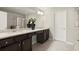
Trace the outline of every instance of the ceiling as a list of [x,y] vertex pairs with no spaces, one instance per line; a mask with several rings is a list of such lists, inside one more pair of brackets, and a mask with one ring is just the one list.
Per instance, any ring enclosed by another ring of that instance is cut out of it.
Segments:
[[1,10],[9,12],[13,12],[25,15],[30,14],[37,14],[37,11],[42,11],[42,10],[36,7],[0,7],[0,11]]

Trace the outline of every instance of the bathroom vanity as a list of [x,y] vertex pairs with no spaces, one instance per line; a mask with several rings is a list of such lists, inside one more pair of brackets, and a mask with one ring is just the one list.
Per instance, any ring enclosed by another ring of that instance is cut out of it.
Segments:
[[[49,36],[49,28],[37,28],[33,30],[29,29],[25,29],[27,28],[27,21],[28,17],[26,20],[26,15],[15,13],[8,12],[0,11],[0,51],[32,51],[32,36],[35,35],[36,35],[36,41],[37,43],[41,43],[42,44],[48,40]],[[10,31],[4,31],[7,30],[10,29]],[[38,26],[36,27],[40,27],[42,26]]]
[[0,51],[32,51],[32,35],[36,35],[36,37],[37,43],[41,43],[42,44],[48,40],[49,38],[49,29],[48,28],[44,28],[42,29],[28,30],[23,30],[14,32],[0,33]]

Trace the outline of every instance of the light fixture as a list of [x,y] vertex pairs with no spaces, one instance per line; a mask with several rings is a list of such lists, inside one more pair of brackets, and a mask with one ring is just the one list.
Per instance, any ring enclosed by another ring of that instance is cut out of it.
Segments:
[[43,15],[43,12],[39,11],[37,11],[37,14],[42,15]]

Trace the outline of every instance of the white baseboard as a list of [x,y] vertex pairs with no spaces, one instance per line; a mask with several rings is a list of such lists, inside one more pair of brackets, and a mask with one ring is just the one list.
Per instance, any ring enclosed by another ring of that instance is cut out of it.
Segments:
[[74,45],[72,42],[66,41],[65,41],[67,44]]
[[70,45],[74,45],[74,43],[72,42],[66,41],[62,41]]
[[[62,42],[64,42],[71,45],[74,45],[74,43],[73,42],[69,42],[69,41],[62,41]],[[54,39],[55,40],[55,39]],[[61,40],[60,41],[61,41]]]

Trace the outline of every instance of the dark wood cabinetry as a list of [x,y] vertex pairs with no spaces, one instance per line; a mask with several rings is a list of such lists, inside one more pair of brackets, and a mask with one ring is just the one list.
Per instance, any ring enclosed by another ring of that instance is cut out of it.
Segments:
[[49,36],[49,29],[45,29],[47,30],[38,31],[37,34],[37,42],[39,43],[43,43],[48,40]]
[[49,38],[49,29],[48,29],[44,31],[44,35],[46,36],[44,36],[47,41]]
[[31,51],[32,49],[32,33],[28,34],[24,37],[26,38],[21,38],[24,40],[21,41],[22,51]]
[[32,49],[32,39],[30,38],[26,40],[23,40],[22,43],[22,50],[25,51],[31,51]]
[[49,35],[49,29],[44,29],[46,30],[41,30],[36,32],[28,33],[15,36],[3,39],[0,39],[0,51],[32,51],[32,35],[35,34],[37,35],[37,43],[44,43],[47,39],[48,41]]
[[18,43],[14,43],[14,44],[7,46],[4,47],[0,49],[0,51],[20,51],[20,47]]
[[8,38],[0,40],[0,51],[28,51],[32,50],[32,43],[31,39],[32,41],[31,36],[32,38],[31,34],[22,34],[24,35],[14,36],[16,37],[11,37],[7,39]]
[[43,43],[44,39],[44,31],[42,30],[43,31],[38,31],[37,34],[37,43]]

